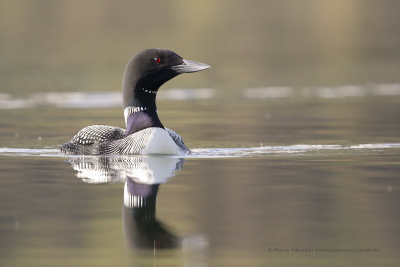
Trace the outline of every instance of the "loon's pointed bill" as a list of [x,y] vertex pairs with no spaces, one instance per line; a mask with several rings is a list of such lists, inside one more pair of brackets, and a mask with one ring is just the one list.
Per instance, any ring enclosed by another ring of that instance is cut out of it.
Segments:
[[178,73],[187,73],[196,72],[212,67],[208,65],[203,63],[202,63],[189,60],[183,59],[183,63],[179,65],[171,66],[170,68]]

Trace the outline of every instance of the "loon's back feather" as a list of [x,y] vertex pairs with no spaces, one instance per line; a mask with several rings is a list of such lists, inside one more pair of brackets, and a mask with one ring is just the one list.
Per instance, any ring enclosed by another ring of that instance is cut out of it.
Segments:
[[184,153],[185,154],[190,154],[190,151],[184,143],[183,139],[179,134],[172,130],[168,128],[165,128],[165,129],[175,143]]
[[101,125],[92,125],[84,128],[77,133],[72,139],[69,143],[74,143],[82,145],[87,145],[103,143],[108,141],[112,141],[120,139],[125,138],[127,134],[125,129],[117,127]]
[[167,128],[166,129],[155,127],[146,128],[142,130],[129,135],[127,133],[124,129],[117,127],[98,125],[92,125],[84,128],[75,135],[70,142],[64,144],[60,150],[64,153],[78,155],[103,155],[122,154],[126,155],[139,154],[178,154],[182,155],[189,154],[190,151],[183,142],[182,138],[178,134],[172,130]]

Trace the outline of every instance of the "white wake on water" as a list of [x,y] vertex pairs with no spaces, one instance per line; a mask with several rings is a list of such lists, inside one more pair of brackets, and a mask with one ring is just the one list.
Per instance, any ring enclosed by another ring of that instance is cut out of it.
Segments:
[[315,152],[332,151],[341,152],[350,151],[354,151],[396,149],[400,148],[400,143],[379,143],[377,144],[362,144],[345,146],[343,145],[310,145],[302,144],[286,146],[264,146],[260,147],[238,148],[212,148],[196,149],[192,149],[192,155],[188,156],[198,157],[202,158],[203,157],[246,157],[259,156],[271,154],[279,155],[292,154],[311,154]]
[[[383,151],[391,149],[400,149],[400,143],[377,143],[375,144],[340,145],[310,145],[302,144],[286,146],[269,146],[228,148],[197,148],[191,149],[192,154],[188,156],[174,156],[174,157],[197,158],[216,158],[239,157],[256,157],[268,155],[279,155],[298,154],[311,155],[317,152],[325,152],[329,151],[340,152],[343,154],[354,152]],[[75,156],[65,155],[61,153],[59,149],[55,148],[31,149],[27,148],[0,148],[0,156],[29,156],[52,157],[77,157]]]

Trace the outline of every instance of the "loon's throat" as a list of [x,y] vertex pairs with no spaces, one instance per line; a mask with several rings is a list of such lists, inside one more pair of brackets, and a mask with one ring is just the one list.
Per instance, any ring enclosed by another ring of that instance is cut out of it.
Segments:
[[[143,81],[135,84],[131,95],[128,96],[129,104],[125,106],[125,101],[126,95],[124,95],[124,115],[126,124],[127,134],[131,134],[144,129],[151,127],[157,127],[164,128],[159,118],[157,113],[156,100],[156,95],[158,91],[158,87],[150,86],[142,86]],[[126,88],[124,86],[124,93]]]
[[148,111],[149,109],[148,107],[138,106],[129,106],[124,109],[124,115],[126,126],[127,124],[128,119],[132,114],[143,111]]
[[157,127],[164,128],[159,118],[156,110],[146,107],[134,107],[130,106],[130,107],[125,108],[124,115],[125,115],[127,134],[131,134],[150,127]]

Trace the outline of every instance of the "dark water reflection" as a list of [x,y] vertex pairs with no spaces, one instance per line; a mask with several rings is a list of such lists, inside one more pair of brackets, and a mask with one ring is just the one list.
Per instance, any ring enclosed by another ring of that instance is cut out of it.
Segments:
[[[400,215],[398,208],[400,183],[398,177],[400,170],[398,148],[384,148],[355,153],[348,150],[333,154],[266,155],[255,158],[187,158],[183,169],[181,159],[170,158],[134,157],[128,159],[108,158],[67,158],[71,165],[57,158],[23,157],[1,156],[2,171],[0,204],[1,264],[7,266],[49,266],[63,259],[59,266],[84,265],[108,266],[114,264],[125,266],[153,266],[155,260],[157,266],[185,266],[193,264],[204,266],[262,266],[278,264],[304,266],[326,260],[337,266],[353,262],[366,266],[374,266],[383,260],[386,266],[398,266],[397,251],[400,245],[398,240]],[[368,252],[317,252],[316,249],[372,249]],[[293,252],[292,249],[313,249],[313,252]]]
[[183,169],[183,159],[170,157],[142,157],[80,157],[71,159],[70,162],[75,170],[78,171],[77,176],[87,183],[94,184],[100,184],[121,182],[124,183],[123,197],[122,220],[124,237],[131,248],[136,249],[152,249],[151,250],[182,247],[180,239],[165,227],[163,223],[158,220],[156,216],[156,203],[158,191],[161,184],[166,183],[169,178],[175,176],[175,171]]
[[137,183],[130,179],[128,179],[125,184],[124,197],[124,204],[122,213],[124,236],[132,248],[158,249],[173,248],[178,247],[178,238],[165,227],[156,217],[156,202],[159,184],[143,184]]

